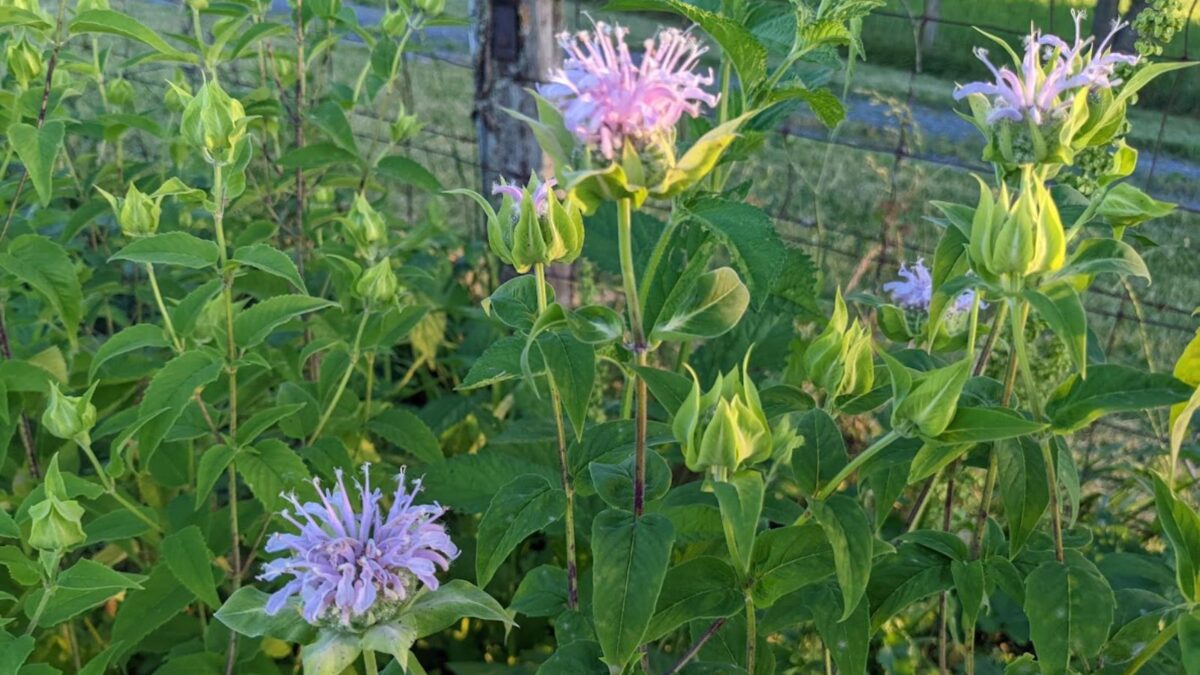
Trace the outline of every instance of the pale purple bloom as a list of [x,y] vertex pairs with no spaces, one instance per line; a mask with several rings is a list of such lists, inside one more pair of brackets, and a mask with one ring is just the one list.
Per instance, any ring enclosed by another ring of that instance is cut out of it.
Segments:
[[[883,284],[883,290],[891,295],[893,302],[901,308],[928,311],[930,306],[933,292],[933,286],[930,271],[924,264],[923,259],[918,259],[912,266],[902,263],[898,273],[901,279]],[[970,310],[974,300],[975,294],[973,290],[966,290],[959,295],[949,307],[951,313],[962,313]],[[986,307],[985,303],[981,303],[981,308]]]
[[1025,52],[1018,73],[1007,67],[998,68],[989,60],[987,49],[977,48],[975,54],[995,76],[995,82],[976,82],[957,87],[953,98],[960,100],[972,94],[991,96],[992,109],[987,118],[989,123],[1005,120],[1016,122],[1028,119],[1037,124],[1062,116],[1072,105],[1072,95],[1081,89],[1090,91],[1115,87],[1122,82],[1113,75],[1118,64],[1136,65],[1139,57],[1110,52],[1112,38],[1128,23],[1116,22],[1107,37],[1098,45],[1088,51],[1094,40],[1093,36],[1083,37],[1081,24],[1085,14],[1081,11],[1073,11],[1076,34],[1074,44],[1068,44],[1056,35],[1044,35],[1034,28],[1025,41]]
[[[549,178],[540,183],[533,193],[534,206],[536,215],[540,217],[547,214],[549,207],[549,192],[557,183],[556,178]],[[524,191],[519,185],[507,183],[503,179],[498,183],[494,183],[492,187],[492,194],[510,197],[518,208],[524,197]]]
[[562,111],[566,128],[609,161],[620,153],[625,142],[642,143],[664,132],[670,133],[684,113],[697,117],[703,104],[713,107],[719,98],[703,89],[714,81],[711,68],[706,76],[693,72],[706,49],[690,32],[672,28],[661,29],[655,37],[645,41],[640,63],[636,64],[626,43],[627,28],[596,21],[593,32],[563,33],[558,38],[567,56],[561,69],[551,75],[550,82],[539,87],[539,92]]
[[264,548],[268,553],[287,552],[284,556],[266,563],[258,579],[271,581],[288,574],[292,578],[269,598],[266,608],[267,615],[276,615],[293,595],[299,595],[303,617],[310,623],[357,630],[395,617],[422,583],[432,590],[438,589],[437,568],[446,569],[459,552],[438,520],[446,511],[438,505],[414,505],[412,501],[421,488],[419,479],[408,491],[403,470],[396,478],[397,486],[392,504],[386,515],[381,505],[383,491],[371,488],[365,465],[363,482],[354,481],[361,500],[357,512],[339,470],[336,489],[323,490],[318,479],[312,480],[321,501],[301,503],[294,494],[284,495],[294,509],[281,511],[280,516],[298,529],[298,533],[273,533]]

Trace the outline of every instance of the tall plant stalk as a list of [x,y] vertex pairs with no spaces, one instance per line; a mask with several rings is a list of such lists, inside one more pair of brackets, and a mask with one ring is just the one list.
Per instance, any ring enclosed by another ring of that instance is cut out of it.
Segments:
[[[639,297],[632,248],[632,200],[626,198],[617,201],[618,241],[621,269],[632,340],[631,349],[634,355],[636,367],[647,366],[647,345],[643,323],[641,302]],[[647,386],[643,377],[635,371],[634,380],[636,405],[635,418],[635,473],[633,491],[633,514],[640,517],[644,510],[646,466],[646,432],[648,416]]]

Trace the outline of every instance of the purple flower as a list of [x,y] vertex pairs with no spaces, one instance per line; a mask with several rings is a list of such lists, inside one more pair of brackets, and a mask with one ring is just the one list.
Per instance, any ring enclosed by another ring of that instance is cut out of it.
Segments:
[[703,89],[715,79],[710,68],[706,76],[693,72],[706,48],[688,31],[667,27],[644,43],[644,51],[639,64],[635,64],[625,40],[628,28],[596,22],[594,32],[562,33],[558,39],[567,55],[562,68],[551,75],[550,82],[539,87],[539,92],[562,111],[566,128],[609,161],[620,153],[625,142],[640,144],[662,133],[671,133],[684,113],[697,117],[703,104],[713,107],[719,98]]
[[977,48],[975,54],[995,76],[995,82],[976,82],[960,86],[954,91],[954,98],[958,101],[974,93],[992,97],[992,109],[987,118],[989,124],[1004,119],[1016,122],[1028,119],[1037,124],[1062,116],[1072,105],[1073,94],[1081,90],[1091,91],[1112,88],[1122,82],[1113,75],[1118,64],[1136,64],[1139,57],[1110,52],[1112,38],[1128,23],[1117,22],[1104,40],[1089,51],[1094,40],[1093,36],[1083,37],[1081,25],[1085,12],[1073,11],[1076,35],[1073,44],[1068,44],[1056,35],[1044,35],[1034,28],[1025,41],[1025,52],[1018,73],[1007,67],[998,68],[991,63],[986,49]]
[[[900,280],[883,284],[883,290],[891,295],[892,300],[900,307],[906,309],[914,309],[928,312],[933,292],[933,286],[930,271],[924,264],[923,259],[919,259],[911,265],[901,264],[899,271]],[[959,295],[949,307],[948,311],[953,314],[963,313],[969,311],[974,301],[975,294],[973,290],[966,290]],[[981,303],[981,309],[987,304]]]
[[[549,192],[558,182],[553,178],[547,178],[544,182],[540,183],[533,192],[534,206],[536,215],[541,217],[546,215],[549,207]],[[501,182],[492,184],[492,194],[506,196],[511,198],[515,206],[519,207],[524,197],[524,190],[518,184],[509,184],[501,178]]]
[[301,503],[294,494],[284,495],[294,508],[283,510],[279,515],[297,528],[299,533],[275,532],[264,547],[268,553],[287,552],[284,556],[266,563],[258,579],[272,581],[284,575],[292,576],[282,588],[271,595],[266,606],[267,615],[276,615],[293,595],[300,595],[303,617],[310,623],[356,630],[396,617],[421,583],[433,590],[438,589],[437,568],[446,569],[459,552],[438,520],[446,511],[438,505],[413,505],[413,499],[420,490],[420,480],[408,491],[403,470],[396,478],[397,485],[392,506],[385,514],[381,504],[383,492],[371,488],[365,464],[363,482],[354,481],[361,499],[357,512],[339,470],[335,490],[323,490],[318,479],[312,480],[321,501]]

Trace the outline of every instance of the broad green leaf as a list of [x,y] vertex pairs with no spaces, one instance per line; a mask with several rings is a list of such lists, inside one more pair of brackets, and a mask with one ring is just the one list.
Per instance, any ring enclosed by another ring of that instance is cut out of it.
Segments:
[[304,408],[304,404],[284,404],[259,411],[243,422],[239,423],[236,440],[239,447],[251,444],[263,433],[282,420],[295,414]]
[[1108,583],[1096,568],[1076,551],[1068,551],[1066,562],[1048,561],[1035,568],[1027,577],[1024,609],[1030,624],[1030,636],[1036,649],[1041,672],[1045,675],[1059,675],[1067,672],[1071,654],[1090,659],[1098,654],[1108,636],[1113,619],[1115,601]]
[[317,632],[317,641],[303,646],[301,654],[305,675],[339,675],[349,668],[358,658],[362,650],[361,637],[350,633],[329,630]]
[[459,621],[463,618],[476,618],[488,621],[497,621],[504,624],[506,632],[515,625],[511,617],[496,600],[479,588],[461,579],[453,579],[442,584],[437,590],[421,594],[410,607],[418,638],[434,634]]
[[74,341],[82,316],[83,294],[74,264],[64,249],[58,244],[45,237],[33,233],[13,238],[6,252],[0,253],[0,268],[31,287],[46,300],[65,325],[70,339]]
[[569,328],[573,336],[580,341],[592,345],[600,345],[609,343],[621,338],[624,333],[624,323],[620,314],[611,308],[603,305],[588,305],[573,311],[566,311],[565,316]]
[[63,143],[65,128],[63,121],[53,120],[45,123],[40,128],[21,122],[13,124],[7,130],[8,140],[24,167],[43,207],[48,204],[52,196],[52,176],[56,158]]
[[1044,286],[1038,290],[1026,290],[1021,296],[1029,301],[1067,348],[1075,367],[1085,379],[1087,375],[1087,317],[1079,295],[1071,284],[1064,282],[1055,282]]
[[772,218],[764,211],[746,203],[716,198],[708,198],[687,208],[687,216],[699,222],[719,237],[729,250],[743,278],[747,279],[748,290],[756,308],[762,307],[780,274],[786,257],[785,247],[776,230]]
[[1181,592],[1186,599],[1193,602],[1200,601],[1200,517],[1186,502],[1174,496],[1168,486],[1158,477],[1154,475],[1154,488],[1156,505],[1159,522],[1174,554],[1177,583]]
[[[92,560],[82,559],[60,573],[56,583],[57,587],[38,622],[39,626],[44,628],[57,625],[101,604],[110,598],[121,593],[142,588],[142,584],[130,575],[124,574]],[[29,616],[41,599],[43,591],[39,589],[26,598],[26,611]]]
[[1168,406],[1187,401],[1193,389],[1171,375],[1147,372],[1116,364],[1100,364],[1092,367],[1085,381],[1077,373],[1060,386],[1046,406],[1046,413],[1055,432],[1063,434],[1081,429],[1102,416],[1114,413],[1136,411]]
[[83,666],[78,675],[105,675],[110,665],[121,647],[121,644],[113,644],[94,656]]
[[753,585],[751,590],[755,605],[759,607],[771,607],[779,598],[809,584],[815,583],[835,574],[833,551],[821,527],[813,522],[804,525],[784,527],[765,531],[756,538],[751,574]]
[[344,111],[340,105],[331,99],[318,105],[311,113],[310,118],[317,127],[324,133],[327,138],[340,148],[351,154],[359,155],[359,151],[354,137],[354,133]]
[[716,619],[730,616],[743,608],[743,599],[738,587],[738,581],[733,569],[718,557],[700,556],[686,561],[668,570],[653,617],[644,638],[648,642],[657,641],[688,622],[697,619]]
[[332,301],[305,295],[284,295],[265,300],[241,312],[234,320],[234,334],[237,345],[242,349],[254,347],[263,341],[278,327],[305,314],[331,307],[338,306]]
[[812,501],[810,508],[829,541],[833,553],[836,575],[843,599],[842,621],[849,617],[863,598],[871,572],[874,534],[866,515],[857,501],[847,495],[834,495],[824,502]]
[[[496,289],[482,304],[485,311],[506,325],[528,334],[539,316],[537,297],[537,279],[535,275],[527,274],[516,277],[506,282]],[[554,302],[553,287],[546,283],[545,287],[547,302]]]
[[167,339],[162,328],[153,324],[136,324],[126,328],[107,339],[96,351],[90,364],[88,374],[89,380],[94,380],[96,374],[102,365],[111,359],[124,354],[141,349],[152,348],[165,348],[169,346]]
[[1170,455],[1169,476],[1174,476],[1178,463],[1178,457],[1187,431],[1196,410],[1200,408],[1200,330],[1197,330],[1176,362],[1173,371],[1176,378],[1195,389],[1186,403],[1175,404],[1171,409],[1169,439]]
[[967,249],[969,238],[969,218],[965,230],[955,225],[953,219],[950,226],[946,227],[936,247],[931,272],[932,293],[929,308],[929,315],[932,319],[928,334],[935,334],[945,314],[945,308],[959,295],[958,291],[951,293],[947,282],[965,275],[969,268]]
[[199,238],[185,232],[176,231],[148,236],[136,239],[115,253],[109,260],[125,260],[137,263],[173,265],[196,269],[214,266],[218,262],[219,250],[215,242]]
[[953,587],[953,580],[949,565],[950,560],[941,554],[925,547],[910,543],[898,547],[897,552],[880,557],[872,570],[871,582],[868,588],[868,599],[872,617],[872,630],[876,631],[889,619],[915,603]]
[[19,526],[10,514],[6,511],[0,509],[0,538],[19,539],[21,535]]
[[70,23],[69,30],[72,35],[87,33],[100,33],[116,35],[140,42],[154,49],[168,59],[177,61],[196,62],[196,56],[181,51],[173,47],[152,30],[126,14],[106,9],[94,9],[79,13]]
[[243,54],[248,47],[254,43],[268,38],[291,33],[291,27],[282,24],[263,21],[265,22],[255,23],[237,35],[229,45],[229,55],[223,58],[224,62],[234,62]]
[[280,278],[288,282],[301,292],[307,294],[306,288],[295,263],[289,255],[267,244],[260,243],[241,247],[235,250],[232,260],[242,265],[253,268]]
[[848,457],[842,433],[828,413],[820,409],[813,409],[796,417],[795,432],[801,435],[803,441],[801,445],[793,450],[791,463],[796,482],[803,494],[814,495],[848,463]]
[[542,565],[524,574],[508,608],[515,613],[531,617],[554,617],[566,610],[568,602],[567,591],[568,580],[566,570],[552,565]]
[[185,406],[194,405],[193,398],[195,393],[216,380],[222,370],[222,363],[209,351],[187,351],[168,362],[152,377],[139,406],[139,417],[148,419],[139,434],[139,450],[144,460],[148,460],[183,413]]
[[1181,616],[1178,621],[1178,637],[1181,649],[1185,671],[1185,675],[1200,675],[1200,609],[1194,609],[1188,614]]
[[51,28],[52,24],[43,17],[36,13],[14,5],[0,7],[0,27],[26,27],[41,31]]
[[652,513],[636,518],[630,513],[608,508],[593,520],[592,540],[593,562],[593,587],[605,593],[605,602],[593,602],[593,619],[605,662],[614,667],[622,667],[630,661],[641,644],[654,613],[668,567],[674,538],[674,528],[663,515]]
[[735,271],[726,266],[705,273],[697,278],[681,278],[665,302],[657,322],[650,334],[651,341],[681,341],[712,338],[723,334],[735,326],[745,312],[749,302],[749,293]]
[[296,597],[291,598],[278,613],[272,616],[267,614],[265,610],[269,595],[253,586],[244,586],[233,593],[215,613],[214,617],[230,629],[248,637],[272,637],[280,640],[303,643],[311,641],[316,631],[302,616],[300,602]]
[[985,575],[983,562],[979,560],[965,561],[953,560],[950,564],[951,573],[953,577],[962,614],[962,630],[964,635],[968,636],[968,640],[973,639],[976,624],[985,596]]
[[960,406],[947,427],[936,439],[937,443],[950,444],[959,444],[989,442],[1033,434],[1047,428],[1046,424],[1031,421],[1016,411],[1008,408],[994,407],[970,407]]
[[122,656],[135,652],[142,640],[184,610],[194,599],[193,593],[175,578],[165,563],[159,563],[150,573],[142,588],[129,593],[119,607],[112,630],[112,641],[123,643]]
[[212,490],[225,471],[229,464],[237,454],[237,449],[222,444],[211,446],[204,450],[200,457],[197,468],[197,486],[195,496],[195,509],[200,509],[208,499]]
[[923,480],[935,474],[970,450],[973,444],[950,444],[938,442],[925,442],[912,459],[907,477],[907,483],[912,484]]
[[292,170],[298,169],[308,170],[320,168],[335,164],[359,164],[359,156],[330,143],[322,142],[309,144],[289,150],[279,158],[278,163],[282,168]]
[[0,645],[0,668],[4,668],[1,672],[17,674],[22,670],[22,666],[26,661],[33,650],[35,645],[35,638],[31,635],[22,635],[16,638],[6,634],[8,640]]
[[543,357],[546,372],[553,381],[562,401],[563,406],[574,429],[577,439],[582,437],[587,418],[587,411],[595,380],[595,349],[590,345],[580,341],[567,332],[559,331],[548,331],[537,336],[537,345]]
[[828,646],[839,673],[846,675],[865,675],[869,652],[871,628],[871,618],[868,602],[862,602],[848,615],[842,609],[842,599],[831,585],[826,584],[809,590],[804,596],[812,608],[815,626],[824,644]]
[[955,416],[958,400],[970,374],[970,359],[964,359],[948,366],[924,373],[916,380],[911,390],[895,407],[892,414],[893,427],[909,427],[925,437],[936,438],[946,429]]
[[1009,530],[1009,555],[1014,558],[1020,551],[1045,511],[1049,502],[1049,494],[1046,469],[1042,453],[1036,442],[1030,439],[1001,441],[994,446],[998,464],[998,476],[1000,493]]
[[373,418],[368,425],[370,429],[401,450],[411,454],[425,464],[441,463],[445,460],[439,440],[425,422],[411,411],[401,408],[389,408]]
[[212,608],[220,607],[221,603],[216,592],[216,582],[212,570],[213,555],[209,550],[198,527],[192,525],[172,533],[162,540],[162,548],[163,558],[174,577],[197,597]]
[[[631,453],[619,463],[611,464],[598,460],[590,462],[587,466],[592,486],[605,503],[614,508],[628,508],[632,505],[636,465],[636,457]],[[658,452],[647,452],[644,500],[648,503],[665,497],[671,485],[671,468]],[[577,486],[582,492],[585,488],[581,481]]]
[[1070,507],[1071,518],[1066,526],[1073,527],[1079,515],[1082,491],[1078,469],[1072,454],[1064,439],[1056,436],[1051,439],[1052,448],[1056,448],[1055,458],[1055,467],[1058,482],[1062,485],[1066,494],[1067,503]]
[[486,587],[500,566],[520,543],[533,533],[543,530],[563,516],[566,506],[565,495],[562,490],[554,487],[541,475],[529,474],[517,478],[502,488],[493,498],[479,525],[477,536],[476,563],[476,580],[479,587]]
[[970,556],[967,546],[956,534],[940,530],[918,529],[906,533],[900,536],[897,541],[922,547],[954,561],[964,561]]
[[560,643],[548,659],[541,664],[536,671],[536,675],[610,675],[610,671],[603,663],[600,645],[592,640],[578,640],[566,644]]
[[1168,216],[1176,209],[1175,205],[1154,199],[1131,183],[1125,182],[1112,187],[1103,197],[1097,211],[1097,215],[1105,219],[1114,227],[1120,228],[1137,226],[1143,222]]
[[1133,247],[1120,240],[1103,238],[1105,239],[1088,239],[1081,241],[1066,264],[1054,277],[1061,279],[1066,279],[1077,276],[1110,273],[1123,277],[1128,276],[1140,277],[1149,281],[1151,276],[1145,262]]
[[745,575],[749,572],[757,529],[763,506],[765,487],[762,474],[751,468],[734,473],[727,481],[714,482],[712,486],[720,508],[726,541],[732,559]]
[[379,161],[375,171],[383,178],[393,180],[403,184],[412,186],[431,193],[439,193],[444,189],[436,176],[419,163],[407,157],[396,155],[392,155]]
[[688,377],[672,371],[645,366],[635,366],[636,372],[645,382],[650,393],[667,412],[670,416],[674,416],[690,392],[692,383]]
[[[522,377],[521,357],[525,343],[524,338],[514,336],[503,338],[491,344],[472,364],[466,376],[458,387],[459,390],[470,390]],[[535,371],[541,369],[533,367]]]
[[284,442],[274,439],[267,439],[258,443],[255,447],[243,450],[236,459],[239,474],[265,509],[269,511],[277,511],[282,504],[281,493],[292,490],[302,482],[309,479],[309,473],[303,461],[297,453]]

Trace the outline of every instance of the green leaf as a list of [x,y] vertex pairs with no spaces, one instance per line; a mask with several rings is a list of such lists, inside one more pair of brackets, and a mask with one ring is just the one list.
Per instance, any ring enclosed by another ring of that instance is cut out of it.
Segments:
[[521,355],[524,350],[525,340],[516,336],[503,338],[491,344],[471,365],[462,383],[458,386],[458,390],[470,390],[522,377]]
[[1169,542],[1174,553],[1177,583],[1181,592],[1186,599],[1193,602],[1200,601],[1200,516],[1184,501],[1174,496],[1169,488],[1158,476],[1153,476],[1156,508],[1160,525]]
[[737,21],[706,10],[696,5],[678,0],[610,0],[604,7],[605,12],[645,11],[677,14],[698,25],[723,49],[738,73],[740,85],[746,91],[753,89],[767,76],[767,51],[747,28]]
[[110,665],[120,649],[121,645],[115,644],[110,646],[91,658],[80,671],[78,675],[105,675]]
[[1063,434],[1081,429],[1102,416],[1114,413],[1136,411],[1168,406],[1186,401],[1190,398],[1193,389],[1171,375],[1147,372],[1116,364],[1100,364],[1092,367],[1086,380],[1075,374],[1057,390],[1046,406],[1046,413],[1055,432]]
[[892,414],[893,427],[911,426],[923,436],[933,438],[939,436],[949,425],[956,413],[958,400],[970,374],[970,359],[964,359],[948,366],[923,373],[914,383],[911,391],[896,404]]
[[280,278],[288,282],[301,292],[307,294],[306,288],[295,263],[289,255],[267,244],[260,243],[241,247],[235,250],[232,260],[246,266],[251,267]]
[[792,451],[791,463],[796,482],[804,495],[815,495],[825,483],[832,479],[844,468],[848,461],[848,456],[843,437],[832,417],[826,412],[820,409],[813,409],[802,414],[796,418],[796,432],[802,436],[803,443]]
[[341,149],[358,156],[359,151],[354,137],[354,133],[342,107],[335,102],[331,100],[320,104],[311,112],[311,118],[314,123],[325,135],[329,139]]
[[181,51],[173,47],[159,36],[159,34],[127,15],[114,11],[102,9],[95,9],[79,13],[69,25],[69,30],[72,35],[87,33],[99,33],[116,35],[140,42],[152,48],[170,60],[192,62],[197,60],[195,56]]
[[593,602],[593,619],[605,662],[619,669],[629,662],[641,644],[654,613],[667,571],[674,539],[674,528],[663,515],[652,513],[636,518],[630,513],[609,508],[594,518],[592,535],[593,567],[593,587],[605,593],[605,602]]
[[578,640],[565,644],[560,643],[548,659],[541,664],[536,671],[536,675],[609,675],[610,671],[602,662],[602,652],[599,644],[591,640]]
[[382,412],[371,420],[368,427],[397,448],[412,455],[425,464],[437,464],[445,461],[440,442],[425,422],[409,410],[398,408],[392,408]]
[[282,420],[291,416],[303,409],[304,404],[296,403],[276,406],[259,411],[243,422],[238,425],[236,442],[239,447],[251,444],[263,433]]
[[839,673],[846,675],[865,675],[869,651],[871,629],[870,612],[866,602],[861,602],[848,616],[841,606],[842,600],[828,584],[811,590],[804,596],[812,608],[815,626],[822,640],[829,648]]
[[524,574],[509,606],[511,611],[531,617],[554,617],[566,610],[568,602],[567,591],[568,580],[566,571],[560,567],[549,565],[541,565]]
[[122,655],[132,653],[146,637],[184,610],[194,599],[192,592],[176,580],[165,563],[159,563],[152,571],[140,590],[131,591],[119,607],[112,630],[112,643],[123,643]]
[[0,509],[0,537],[14,539],[20,539],[21,536],[20,529],[13,517],[6,511]]
[[[636,457],[631,453],[618,464],[610,464],[598,460],[590,462],[587,467],[592,484],[597,494],[611,507],[621,509],[629,507],[632,503],[636,466]],[[671,468],[658,452],[648,452],[646,456],[646,473],[644,499],[648,503],[665,497],[671,485]],[[584,486],[580,483],[579,488],[583,490]]]
[[216,380],[222,370],[222,363],[209,351],[187,351],[168,362],[154,375],[147,387],[138,409],[138,416],[148,420],[139,433],[139,451],[144,461],[149,459],[188,405],[196,405],[192,402],[194,393]]
[[962,613],[962,631],[969,639],[973,639],[977,619],[984,600],[985,590],[985,578],[983,562],[979,560],[965,561],[953,560],[950,564],[951,573],[953,577]]
[[899,547],[896,553],[885,555],[877,561],[873,569],[868,594],[869,605],[872,613],[872,630],[878,630],[886,621],[914,603],[952,588],[953,584],[948,558],[928,548],[908,542]]
[[359,156],[349,152],[332,143],[323,142],[310,144],[297,148],[293,148],[284,153],[278,160],[279,165],[284,169],[293,170],[297,169],[310,170],[337,164],[359,164]]
[[412,186],[430,193],[439,193],[444,189],[436,176],[419,163],[407,157],[396,155],[392,155],[379,161],[376,171],[384,178],[396,181],[403,184]]
[[37,13],[15,6],[0,7],[0,27],[27,27],[34,30],[43,31],[52,27],[51,23]]
[[844,610],[841,619],[846,620],[856,608],[865,592],[870,575],[873,551],[873,531],[865,513],[857,501],[845,495],[834,495],[824,502],[812,501],[810,508],[829,541],[833,554],[837,579],[842,592]]
[[687,216],[697,221],[719,237],[729,250],[743,277],[748,280],[748,290],[756,308],[762,307],[780,275],[786,256],[785,247],[777,232],[772,218],[764,211],[748,204],[717,198],[707,198],[688,208]]
[[201,454],[197,469],[197,486],[195,496],[195,509],[199,509],[203,506],[216,483],[224,473],[229,464],[237,454],[237,449],[223,444],[209,447]]
[[653,617],[644,637],[646,642],[653,642],[661,639],[690,621],[698,619],[716,619],[730,616],[742,609],[743,601],[734,570],[725,562],[718,558],[709,556],[700,556],[686,561],[668,570]]
[[765,487],[762,474],[752,469],[746,469],[733,474],[727,482],[714,482],[712,486],[720,508],[725,535],[731,558],[744,574],[749,572],[754,546],[755,536],[763,506]]
[[670,416],[674,416],[690,392],[692,384],[689,378],[676,372],[645,366],[635,366],[636,372],[646,384],[649,391]]
[[357,660],[362,650],[361,638],[354,634],[331,630],[317,632],[317,641],[303,646],[301,654],[305,675],[340,675]]
[[148,348],[165,348],[169,346],[167,339],[162,328],[153,324],[134,324],[117,333],[104,342],[96,351],[90,364],[88,374],[89,380],[94,380],[96,374],[102,365],[113,358],[136,350]]
[[1178,621],[1178,637],[1182,654],[1182,661],[1184,665],[1185,675],[1200,675],[1200,609],[1194,609],[1188,614],[1181,616]]
[[562,490],[554,487],[542,476],[534,474],[520,476],[503,487],[493,498],[479,524],[476,554],[476,576],[478,586],[485,587],[490,582],[496,571],[518,545],[533,533],[543,530],[563,516],[566,506],[565,495]]
[[214,614],[216,619],[235,632],[250,637],[270,637],[289,642],[310,642],[317,631],[303,619],[299,600],[295,597],[290,598],[281,610],[273,616],[267,614],[265,610],[269,595],[252,586],[244,586],[233,593]]
[[1071,284],[1064,282],[1055,282],[1044,286],[1038,290],[1027,290],[1022,293],[1022,297],[1029,301],[1067,348],[1076,369],[1086,378],[1087,359],[1086,355],[1087,331],[1087,318],[1080,296]]
[[1041,672],[1046,675],[1057,675],[1067,672],[1071,654],[1090,659],[1098,654],[1108,635],[1113,619],[1115,601],[1109,584],[1095,567],[1075,551],[1068,551],[1066,562],[1048,561],[1034,569],[1027,578],[1024,609],[1030,625],[1030,636],[1036,649]]
[[1101,217],[1107,220],[1113,227],[1123,228],[1136,226],[1148,220],[1166,217],[1175,211],[1176,205],[1154,199],[1130,183],[1120,183],[1108,191],[1104,196],[1096,212]]
[[[57,589],[51,598],[37,624],[44,628],[57,625],[101,604],[120,593],[142,588],[142,584],[129,575],[118,572],[103,564],[84,558],[59,574],[56,584]],[[26,599],[27,615],[40,602],[43,591],[39,589]]]
[[1115,239],[1105,238],[1101,239],[1087,239],[1080,242],[1072,256],[1061,270],[1055,274],[1055,278],[1064,279],[1081,275],[1091,275],[1109,273],[1122,277],[1129,276],[1141,277],[1149,281],[1151,276],[1145,262],[1133,247],[1126,243]]
[[997,456],[999,486],[1009,533],[1009,555],[1014,558],[1020,551],[1045,511],[1049,502],[1049,495],[1043,454],[1034,440],[1027,439],[998,442],[993,450]]
[[10,125],[7,132],[9,142],[24,166],[43,207],[48,204],[52,196],[52,176],[56,158],[63,143],[65,128],[63,121],[53,120],[47,122],[40,128],[21,122]]
[[696,278],[681,278],[665,302],[650,336],[651,341],[684,341],[717,337],[732,329],[744,314],[749,302],[749,293],[735,271],[727,267],[722,267],[703,274]]
[[[526,334],[530,332],[539,315],[537,296],[537,280],[536,275],[525,274],[514,278],[499,286],[482,304],[485,311],[506,325]],[[554,300],[553,287],[546,283],[544,287],[548,303]]]
[[284,442],[272,438],[259,443],[253,448],[248,448],[240,453],[237,460],[239,473],[266,511],[277,512],[282,504],[281,492],[292,490],[301,483],[309,479],[309,473],[303,461],[297,453]]
[[946,444],[939,442],[925,442],[913,458],[909,466],[906,482],[911,485],[935,474],[970,450],[972,446],[971,444]]
[[109,260],[125,260],[137,263],[173,265],[196,269],[214,266],[219,259],[219,250],[217,244],[213,241],[201,239],[185,232],[178,231],[153,235],[136,239],[115,253]]
[[1018,412],[1009,408],[993,407],[971,407],[959,406],[948,426],[935,440],[940,444],[961,444],[989,442],[1033,434],[1045,429],[1048,425],[1029,420]]
[[593,347],[578,340],[569,333],[560,331],[548,331],[537,336],[537,344],[544,360],[546,371],[553,381],[574,429],[577,439],[582,437],[587,418],[587,411],[595,379],[595,351]]
[[821,527],[813,522],[804,525],[784,527],[765,531],[756,538],[751,574],[753,585],[751,590],[755,605],[759,607],[770,607],[781,597],[807,585],[819,582],[835,573],[833,550]]
[[0,253],[0,268],[34,289],[50,306],[61,319],[67,330],[70,339],[74,341],[82,316],[83,294],[74,264],[64,249],[58,244],[45,237],[34,234],[26,234],[12,240],[6,252]]
[[600,345],[609,343],[620,339],[624,332],[624,323],[620,315],[616,311],[609,307],[601,305],[588,305],[573,311],[567,310],[565,316],[569,328],[573,336],[580,341],[592,345]]
[[457,622],[463,618],[476,618],[489,621],[499,621],[505,625],[506,632],[515,625],[511,617],[496,600],[479,588],[461,579],[453,579],[442,584],[437,590],[421,594],[413,603],[410,608],[418,638],[434,634]]
[[163,557],[175,578],[198,598],[211,607],[220,607],[221,603],[216,592],[216,581],[213,574],[211,561],[214,555],[209,550],[198,527],[192,525],[167,535],[162,542]]
[[324,309],[337,306],[334,302],[321,298],[304,295],[283,295],[265,300],[241,312],[234,321],[234,334],[237,345],[242,349],[254,347],[263,341],[278,327],[305,314]]

